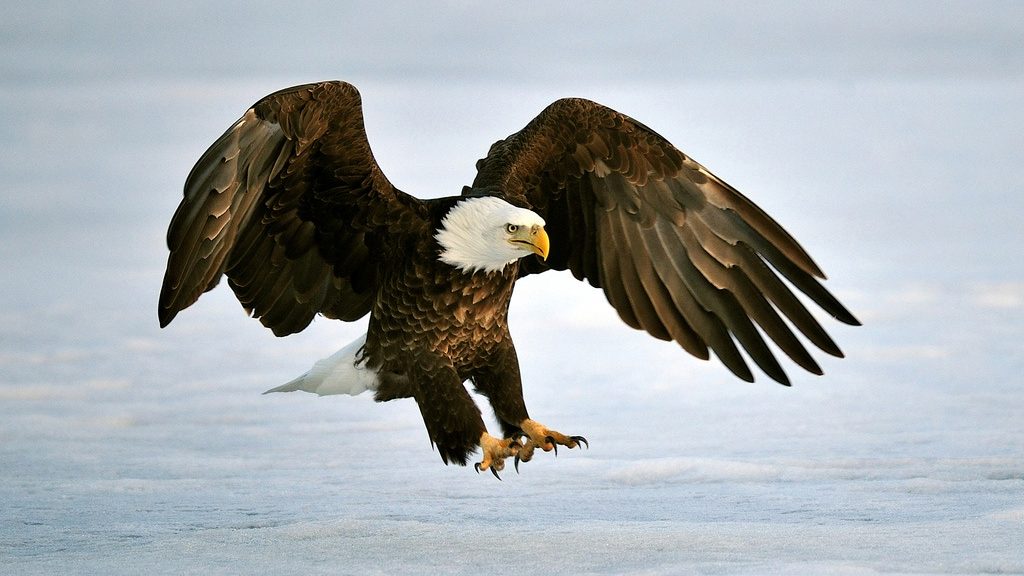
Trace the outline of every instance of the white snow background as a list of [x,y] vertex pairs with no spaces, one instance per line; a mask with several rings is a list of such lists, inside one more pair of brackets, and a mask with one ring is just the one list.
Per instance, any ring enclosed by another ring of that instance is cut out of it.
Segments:
[[[1024,225],[1024,4],[1014,2],[786,3],[512,2],[373,2],[7,2],[0,28],[0,574],[721,574],[1024,573]],[[245,315],[225,285],[206,295],[164,331],[157,328],[156,301],[166,257],[164,233],[192,163],[256,99],[283,86],[323,79],[347,79],[361,89],[371,145],[386,174],[402,189],[421,196],[457,195],[492,142],[518,130],[554,98],[582,95],[642,120],[760,204],[797,237],[829,275],[830,287],[866,325],[852,329],[822,318],[848,358],[819,357],[827,375],[815,378],[786,363],[795,386],[740,382],[716,361],[702,362],[621,324],[599,292],[557,273],[527,279],[516,288],[512,317],[531,415],[559,430],[588,437],[591,449],[541,455],[503,479],[440,463],[411,400],[376,405],[369,397],[261,396],[363,332],[365,325],[318,320],[304,333],[280,340]]]

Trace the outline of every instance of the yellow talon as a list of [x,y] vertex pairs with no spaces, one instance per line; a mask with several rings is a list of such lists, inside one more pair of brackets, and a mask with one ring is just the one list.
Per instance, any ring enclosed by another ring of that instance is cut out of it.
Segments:
[[[589,444],[585,438],[581,436],[568,436],[556,431],[550,429],[536,421],[529,419],[525,419],[518,425],[528,437],[533,447],[537,447],[547,452],[553,450],[557,453],[557,446],[562,445],[571,448],[575,448],[581,444],[589,446]],[[529,458],[521,458],[525,461]],[[532,448],[528,451],[532,453]]]
[[481,462],[475,464],[475,469],[479,472],[482,470],[490,470],[494,476],[500,480],[498,472],[504,469],[504,462],[505,458],[516,454],[520,448],[520,444],[515,439],[501,439],[493,436],[486,432],[482,433],[479,444],[483,453]]

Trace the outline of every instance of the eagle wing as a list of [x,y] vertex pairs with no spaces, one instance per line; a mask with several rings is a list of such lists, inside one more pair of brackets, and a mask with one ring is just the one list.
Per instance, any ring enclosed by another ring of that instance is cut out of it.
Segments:
[[394,188],[382,173],[372,155],[365,132],[359,94],[353,86],[339,81],[292,87],[267,96],[255,104],[203,154],[186,180],[183,200],[174,215],[166,237],[170,253],[159,302],[159,318],[162,327],[218,283],[223,273],[245,309],[279,336],[304,330],[318,312],[335,319],[354,320],[368,313],[376,282],[372,235],[384,225],[407,225],[423,211],[419,201]]
[[495,144],[478,164],[473,189],[494,189],[538,212],[546,221],[552,247],[547,262],[524,258],[520,274],[569,269],[575,277],[601,289],[626,324],[664,340],[674,340],[693,355],[707,360],[710,348],[735,375],[752,382],[754,376],[737,348],[737,342],[768,376],[788,386],[788,378],[762,336],[766,335],[797,364],[816,375],[823,372],[793,332],[791,325],[825,353],[842,357],[842,352],[780,276],[842,323],[860,324],[852,314],[817,281],[825,275],[793,238],[759,207],[643,124],[599,104],[581,99],[562,99],[551,105],[519,132]]

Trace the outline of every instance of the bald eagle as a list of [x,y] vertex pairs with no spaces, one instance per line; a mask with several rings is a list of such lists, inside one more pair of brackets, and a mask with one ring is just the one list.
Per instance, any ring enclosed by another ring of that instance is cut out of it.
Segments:
[[[483,457],[474,467],[497,474],[507,458],[528,462],[535,452],[587,444],[582,436],[564,435],[530,418],[523,398],[519,366],[506,319],[515,281],[548,270],[564,270],[600,289],[625,324],[678,345],[703,360],[713,352],[738,378],[754,381],[740,347],[766,375],[788,386],[787,376],[762,337],[766,335],[799,366],[815,374],[823,373],[792,328],[824,352],[840,358],[843,353],[792,291],[794,287],[839,321],[856,326],[857,319],[817,281],[825,275],[791,236],[755,204],[639,121],[583,98],[556,100],[520,131],[492,145],[473,183],[458,196],[422,200],[394,188],[374,161],[365,132],[359,93],[346,82],[323,82],[284,89],[259,100],[201,156],[185,182],[184,198],[170,222],[167,238],[170,253],[158,306],[162,328],[224,276],[245,310],[280,337],[304,330],[317,314],[350,322],[370,315],[366,334],[291,382],[267,392],[301,390],[323,394],[373,391],[377,402],[410,397],[417,402],[429,437],[444,462],[462,464],[479,448]],[[467,380],[490,401],[502,432],[491,436],[465,384]]]

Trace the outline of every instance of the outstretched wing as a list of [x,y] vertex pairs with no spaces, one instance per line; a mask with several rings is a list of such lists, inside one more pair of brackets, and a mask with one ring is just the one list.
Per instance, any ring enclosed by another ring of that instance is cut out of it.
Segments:
[[841,351],[779,275],[834,317],[847,324],[860,324],[817,280],[825,275],[787,232],[752,202],[641,123],[595,102],[568,98],[553,103],[521,131],[492,146],[487,157],[478,162],[474,189],[491,188],[531,207],[546,219],[552,248],[546,264],[534,259],[522,260],[523,273],[569,269],[576,277],[602,289],[625,323],[663,340],[674,340],[693,355],[707,360],[710,348],[736,376],[752,382],[753,376],[736,345],[736,341],[766,374],[785,385],[789,380],[764,340],[762,331],[802,368],[819,375],[822,371],[795,335],[792,326],[823,351],[841,357]]
[[372,235],[384,225],[412,225],[421,214],[421,203],[394,188],[381,172],[372,155],[364,129],[359,95],[355,88],[339,81],[292,87],[267,96],[254,105],[203,154],[186,180],[183,200],[170,223],[167,240],[170,253],[159,302],[159,318],[162,327],[218,283],[223,273],[245,309],[280,336],[305,329],[318,312],[328,317],[354,321],[368,312],[376,283]]

